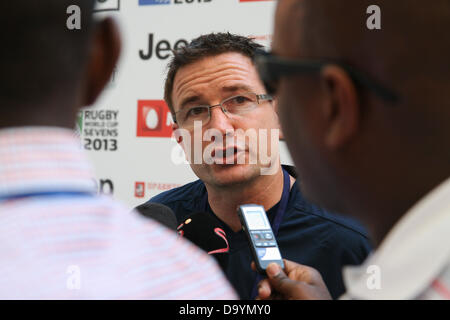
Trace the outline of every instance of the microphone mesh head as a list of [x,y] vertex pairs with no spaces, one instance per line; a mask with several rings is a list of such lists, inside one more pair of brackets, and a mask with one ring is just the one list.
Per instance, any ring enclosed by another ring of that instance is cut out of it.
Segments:
[[135,209],[144,216],[151,219],[155,220],[160,223],[172,230],[177,230],[177,220],[175,215],[173,211],[168,207],[164,205],[157,203],[145,203],[139,206]]

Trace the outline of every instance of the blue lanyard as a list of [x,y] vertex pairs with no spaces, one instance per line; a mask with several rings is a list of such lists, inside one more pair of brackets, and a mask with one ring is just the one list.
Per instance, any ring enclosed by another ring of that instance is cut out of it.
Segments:
[[[279,228],[283,219],[284,214],[286,210],[289,198],[290,190],[290,177],[288,172],[282,167],[283,175],[283,187],[282,196],[277,210],[272,223],[271,224],[272,230],[276,238],[278,234]],[[257,275],[251,296],[253,300],[257,294],[257,286],[259,282],[263,279],[261,275],[257,273]],[[204,212],[208,212],[208,198],[206,192],[202,200],[201,206]]]
[[88,192],[76,191],[50,191],[48,192],[40,192],[28,193],[18,194],[7,196],[0,196],[0,201],[14,200],[33,197],[58,197],[63,196],[68,197],[73,196],[71,197],[84,196],[93,196],[93,194]]
[[[283,168],[283,190],[282,195],[279,206],[275,215],[273,221],[271,225],[274,235],[277,236],[279,228],[286,210],[289,198],[290,188],[290,177],[288,172]],[[208,196],[206,191],[202,199],[200,207],[202,208],[202,212],[208,212]]]

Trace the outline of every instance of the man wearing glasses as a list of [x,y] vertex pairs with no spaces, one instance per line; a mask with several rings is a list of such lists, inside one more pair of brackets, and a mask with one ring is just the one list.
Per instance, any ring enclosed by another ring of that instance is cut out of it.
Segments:
[[[226,264],[222,265],[228,278],[243,299],[256,298],[259,279],[251,267],[251,253],[237,214],[237,209],[240,204],[253,203],[263,205],[266,210],[283,257],[297,262],[312,265],[320,271],[331,292],[332,297],[338,297],[343,291],[343,283],[340,273],[342,265],[359,265],[369,253],[370,246],[363,230],[353,221],[342,219],[304,201],[300,193],[292,171],[288,172],[289,168],[280,165],[278,145],[279,127],[274,98],[268,95],[252,61],[255,51],[262,47],[248,38],[226,33],[202,35],[185,47],[175,52],[170,64],[165,86],[165,99],[172,113],[175,122],[173,128],[194,172],[200,179],[181,187],[163,193],[149,200],[169,206],[175,213],[180,224],[192,213],[200,212],[215,219],[226,233],[229,249],[226,255]],[[274,144],[272,137],[275,132],[277,137]],[[200,148],[191,147],[199,144]]]
[[[321,0],[280,0],[277,7],[272,54],[258,55],[256,63],[267,88],[278,96],[280,117],[288,145],[302,180],[301,188],[307,198],[326,207],[359,219],[367,226],[377,249],[361,266],[343,269],[347,293],[341,298],[360,299],[450,299],[450,97],[450,71],[449,67],[450,45],[447,34],[440,35],[439,30],[450,30],[450,1],[436,0],[425,9],[422,2],[414,0],[383,1],[381,7],[383,19],[381,30],[372,32],[365,27],[366,9],[373,1],[349,0],[344,3]],[[274,263],[268,267],[269,280],[262,280],[259,291],[259,298],[310,299],[325,299],[329,296],[319,274],[312,268],[286,261],[284,272]]]

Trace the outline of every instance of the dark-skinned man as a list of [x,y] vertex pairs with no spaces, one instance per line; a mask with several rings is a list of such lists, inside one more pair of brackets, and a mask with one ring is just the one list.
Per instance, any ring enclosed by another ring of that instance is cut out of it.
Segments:
[[[368,229],[378,248],[361,267],[343,269],[347,293],[341,298],[360,299],[450,299],[450,107],[450,43],[446,33],[450,28],[450,1],[436,0],[426,5],[417,0],[373,1],[280,0],[277,6],[272,54],[258,59],[261,75],[278,96],[281,122],[289,148],[300,174],[302,190],[307,198],[328,208],[359,219]],[[287,261],[284,273],[276,264],[268,267],[269,278],[259,284],[259,298],[310,299],[327,299],[329,295],[319,273],[314,269]],[[367,7],[375,4],[381,8],[381,30],[371,30],[366,27]]]

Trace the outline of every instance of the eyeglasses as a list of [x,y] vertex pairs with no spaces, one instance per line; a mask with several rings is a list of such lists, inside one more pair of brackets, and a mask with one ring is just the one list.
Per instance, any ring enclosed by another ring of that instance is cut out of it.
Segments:
[[273,95],[277,89],[279,81],[281,77],[296,74],[303,73],[307,74],[320,72],[322,68],[328,65],[337,65],[346,71],[354,82],[367,88],[381,98],[388,102],[394,103],[399,100],[398,96],[392,91],[379,84],[375,81],[346,64],[338,61],[334,61],[330,59],[324,60],[295,60],[283,58],[262,50],[258,50],[255,54],[254,62],[268,93]]
[[262,101],[271,101],[273,100],[272,96],[265,94],[257,94],[249,92],[251,93],[245,93],[230,97],[224,100],[220,103],[212,106],[204,105],[189,107],[185,107],[174,114],[174,121],[185,128],[189,128],[194,127],[194,121],[202,121],[202,126],[208,123],[211,117],[211,108],[220,107],[223,113],[229,118],[234,115],[238,115],[239,116],[244,115],[257,107]]

